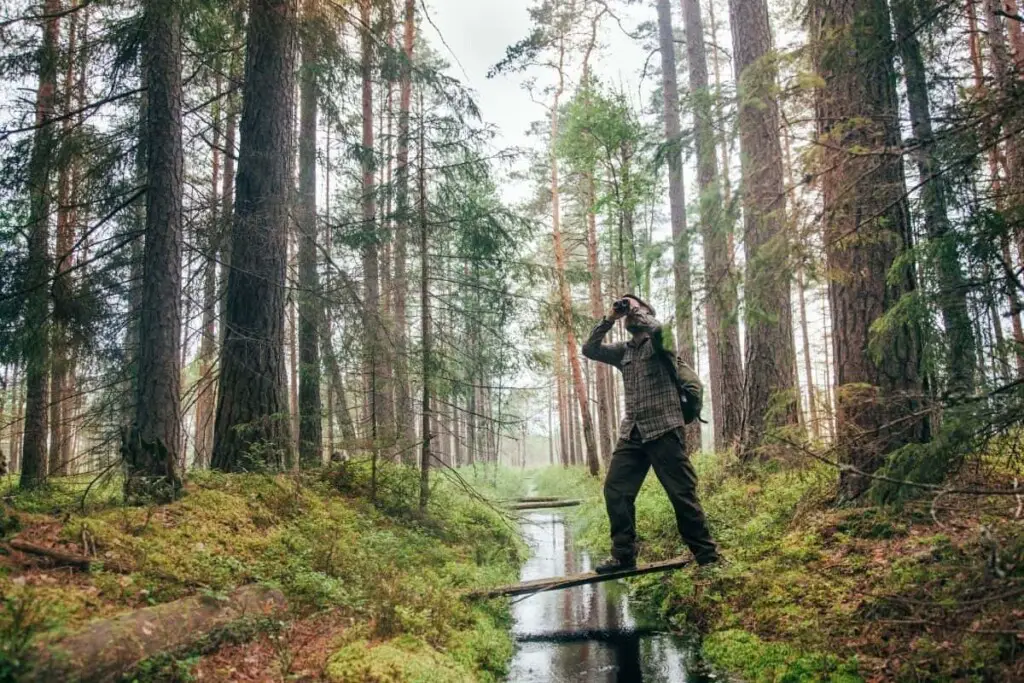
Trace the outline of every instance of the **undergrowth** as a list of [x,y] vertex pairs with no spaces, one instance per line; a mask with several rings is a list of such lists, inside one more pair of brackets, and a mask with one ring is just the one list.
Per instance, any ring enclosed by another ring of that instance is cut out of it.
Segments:
[[[322,471],[281,475],[230,475],[199,471],[191,475],[184,497],[170,505],[126,508],[117,499],[118,482],[109,482],[96,491],[83,511],[78,482],[52,485],[43,490],[10,495],[1,515],[11,532],[40,543],[55,544],[80,553],[87,544],[107,563],[137,568],[130,575],[101,570],[69,576],[68,571],[32,570],[0,555],[0,680],[14,680],[27,665],[34,642],[82,627],[90,620],[204,591],[224,592],[245,583],[260,582],[279,587],[288,599],[292,620],[331,610],[350,624],[339,634],[327,673],[336,680],[361,680],[346,675],[346,666],[361,672],[358,651],[411,652],[422,670],[436,669],[440,680],[455,680],[447,674],[456,670],[475,680],[497,680],[512,654],[507,611],[501,604],[471,605],[454,597],[461,589],[512,581],[525,550],[513,524],[486,500],[515,495],[517,477],[493,468],[464,471],[459,476],[436,473],[427,511],[418,510],[419,472],[387,464],[379,469],[375,504],[369,500],[370,464],[353,460]],[[172,662],[147,662],[138,680],[182,680],[195,656],[186,654]]]
[[[704,453],[693,460],[700,480],[700,497],[714,535],[729,562],[711,571],[689,569],[664,575],[648,575],[629,580],[634,601],[659,613],[674,629],[704,634],[703,653],[712,665],[751,681],[960,680],[985,681],[1019,680],[1024,673],[1020,633],[1024,632],[1024,531],[1013,517],[1014,500],[944,496],[933,519],[929,500],[911,501],[899,506],[834,507],[836,472],[825,466],[789,468],[774,463],[742,468]],[[575,540],[601,553],[608,548],[608,528],[600,482],[581,470],[552,468],[534,475],[539,493],[583,499],[575,514]],[[670,504],[652,473],[637,498],[637,517],[641,562],[687,554],[676,529]]]

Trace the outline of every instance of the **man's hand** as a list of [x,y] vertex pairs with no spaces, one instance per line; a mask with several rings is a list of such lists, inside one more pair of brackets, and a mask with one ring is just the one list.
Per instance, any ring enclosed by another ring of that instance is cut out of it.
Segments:
[[[606,315],[607,320],[616,321],[628,315],[629,311],[618,312],[615,308],[615,303],[622,299],[617,299],[612,305]],[[630,302],[630,311],[635,307],[635,302],[630,299],[626,299]]]

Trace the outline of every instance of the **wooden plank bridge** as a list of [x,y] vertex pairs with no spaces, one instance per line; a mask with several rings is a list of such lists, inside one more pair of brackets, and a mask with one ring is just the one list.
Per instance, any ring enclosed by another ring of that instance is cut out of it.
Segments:
[[692,563],[690,558],[674,558],[674,559],[637,566],[632,569],[600,574],[592,571],[563,577],[556,577],[527,581],[493,588],[477,589],[464,593],[463,597],[470,599],[489,599],[497,597],[527,595],[548,591],[565,589],[581,585],[597,583],[651,573],[671,571],[682,568]]

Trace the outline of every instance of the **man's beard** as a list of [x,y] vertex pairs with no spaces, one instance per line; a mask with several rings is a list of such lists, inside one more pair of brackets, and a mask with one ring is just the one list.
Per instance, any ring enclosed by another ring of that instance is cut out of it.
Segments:
[[628,322],[625,324],[625,328],[629,333],[634,335],[639,334],[647,330],[646,326],[638,322]]

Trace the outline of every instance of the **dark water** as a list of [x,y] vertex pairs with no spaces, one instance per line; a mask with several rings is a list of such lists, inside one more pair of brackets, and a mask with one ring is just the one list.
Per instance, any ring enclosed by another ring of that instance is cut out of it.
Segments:
[[[528,596],[513,604],[514,629],[517,645],[508,680],[517,683],[604,681],[664,683],[704,683],[713,679],[698,669],[694,649],[685,642],[660,630],[654,622],[631,610],[625,586],[613,581]],[[558,510],[528,513],[521,524],[522,531],[532,548],[532,555],[521,571],[521,580],[562,576],[591,570],[591,559],[587,553],[573,547],[571,531],[564,522],[563,514]]]

